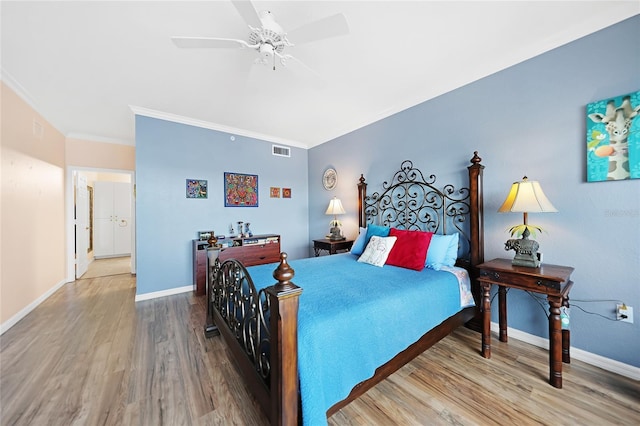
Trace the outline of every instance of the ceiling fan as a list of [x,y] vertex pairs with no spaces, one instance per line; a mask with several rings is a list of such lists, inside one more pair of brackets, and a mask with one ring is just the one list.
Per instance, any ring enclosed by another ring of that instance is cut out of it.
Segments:
[[275,70],[276,57],[284,67],[289,60],[294,59],[301,64],[299,59],[295,58],[290,54],[284,53],[286,48],[293,46],[312,42],[324,39],[348,34],[350,30],[344,14],[337,14],[306,24],[287,32],[279,25],[271,11],[265,10],[258,12],[251,1],[231,0],[232,3],[249,28],[250,32],[247,40],[207,37],[193,37],[175,36],[170,38],[178,48],[248,48],[257,51],[259,56],[254,62],[267,65],[273,63],[273,69]]

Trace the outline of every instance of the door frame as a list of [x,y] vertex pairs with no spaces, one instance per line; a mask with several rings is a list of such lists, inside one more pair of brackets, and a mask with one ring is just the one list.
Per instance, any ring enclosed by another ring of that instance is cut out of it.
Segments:
[[[74,237],[75,245],[75,260],[76,266],[74,275],[77,280],[79,278],[87,272],[89,263],[88,257],[90,229],[90,211],[89,204],[91,201],[89,195],[86,176],[80,173],[74,175],[74,193],[75,215],[75,233]],[[79,184],[83,181],[83,185]],[[82,222],[84,220],[87,222]]]
[[130,175],[131,193],[131,233],[131,273],[136,274],[136,242],[135,237],[136,233],[135,208],[135,172],[128,170],[67,166],[66,173],[65,205],[66,251],[66,270],[67,282],[73,282],[75,279],[75,225],[74,200],[75,186],[74,173],[82,172],[113,173],[126,174]]

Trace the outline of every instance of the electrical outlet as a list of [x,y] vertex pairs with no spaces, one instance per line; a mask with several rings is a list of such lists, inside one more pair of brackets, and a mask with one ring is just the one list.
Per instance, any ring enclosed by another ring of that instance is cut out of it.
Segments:
[[616,313],[616,317],[618,321],[633,323],[633,308],[624,304],[617,304]]

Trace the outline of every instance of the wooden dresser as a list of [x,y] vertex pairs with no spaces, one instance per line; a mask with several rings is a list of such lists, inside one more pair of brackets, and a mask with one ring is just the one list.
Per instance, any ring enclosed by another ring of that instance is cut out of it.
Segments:
[[[233,258],[242,262],[246,267],[270,263],[275,263],[280,261],[280,235],[272,234],[265,234],[263,235],[255,235],[251,237],[240,237],[231,239],[233,246],[219,249],[218,256],[220,262]],[[197,295],[205,295],[207,284],[207,270],[209,245],[207,241],[193,240],[193,273],[194,287]]]
[[207,247],[210,245],[205,241],[195,239],[192,241],[193,255],[193,283],[195,291],[197,295],[204,295],[206,292],[207,268]]
[[246,267],[270,263],[279,262],[280,252],[280,235],[272,234],[265,234],[261,235],[253,235],[252,237],[232,238],[233,247],[223,247],[220,251],[218,257],[221,262],[232,258],[240,261]]

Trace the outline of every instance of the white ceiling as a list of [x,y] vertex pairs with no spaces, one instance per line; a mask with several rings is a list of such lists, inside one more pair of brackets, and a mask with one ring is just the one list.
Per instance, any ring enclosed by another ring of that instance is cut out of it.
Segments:
[[132,1],[1,1],[1,55],[2,79],[67,137],[134,144],[134,111],[151,116],[166,117],[228,132],[301,147],[313,147],[358,128],[640,13],[640,1],[627,1],[254,1],[257,10],[270,10],[285,31],[330,15],[343,12],[349,24],[351,34],[293,47],[286,50],[314,70],[317,75],[293,62],[286,69],[279,65],[275,68],[251,64],[257,53],[247,49],[179,49],[170,41],[171,36],[202,36],[247,39],[248,28],[230,1],[175,2]]

